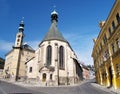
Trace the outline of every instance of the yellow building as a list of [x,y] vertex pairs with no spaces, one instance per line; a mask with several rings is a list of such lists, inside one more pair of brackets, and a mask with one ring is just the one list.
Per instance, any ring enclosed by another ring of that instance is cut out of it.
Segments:
[[96,77],[96,81],[101,85],[107,86],[109,87],[113,86],[116,89],[120,88],[120,0],[116,0],[108,16],[108,18],[104,21],[100,22],[101,31],[100,32],[97,38],[98,39],[94,39],[94,46],[93,50],[92,55],[94,62]]
[[19,80],[23,80],[26,76],[26,69],[25,62],[29,60],[34,57],[35,52],[29,45],[25,44],[23,44],[24,32],[23,34],[24,28],[24,23],[25,22],[21,21],[18,32],[17,31],[16,38],[15,45],[14,45],[12,50],[7,53],[5,59],[5,64],[3,74],[4,78],[8,78],[13,81]]

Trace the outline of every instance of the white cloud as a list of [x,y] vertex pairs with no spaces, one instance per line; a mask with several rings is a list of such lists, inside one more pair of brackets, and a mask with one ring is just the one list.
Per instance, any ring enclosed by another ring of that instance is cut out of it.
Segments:
[[[6,40],[0,40],[0,51],[8,52],[9,51],[13,48],[11,47],[14,46],[14,42],[4,41]],[[33,49],[37,49],[40,42],[41,41],[28,41],[27,44],[31,46]]]
[[13,45],[15,44],[12,42],[7,41],[3,40],[0,40],[0,51],[5,51],[6,52],[11,50]]

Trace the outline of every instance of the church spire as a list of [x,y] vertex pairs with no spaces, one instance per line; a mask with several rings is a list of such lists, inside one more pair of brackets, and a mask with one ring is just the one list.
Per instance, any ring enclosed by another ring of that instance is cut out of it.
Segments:
[[51,22],[55,22],[53,21],[58,22],[58,13],[54,10],[51,14]]
[[19,32],[23,32],[24,30],[24,20],[23,22],[24,18],[25,17],[23,17],[20,24],[19,25]]
[[51,21],[52,23],[49,30],[48,31],[43,40],[40,44],[45,41],[56,40],[67,42],[66,40],[59,31],[57,26],[58,18],[58,13],[54,10],[51,14]]
[[17,34],[16,33],[16,37],[15,46],[13,47],[22,47],[24,34],[23,32],[24,30],[24,23],[23,19],[25,18],[22,18],[22,20],[19,25],[19,30]]

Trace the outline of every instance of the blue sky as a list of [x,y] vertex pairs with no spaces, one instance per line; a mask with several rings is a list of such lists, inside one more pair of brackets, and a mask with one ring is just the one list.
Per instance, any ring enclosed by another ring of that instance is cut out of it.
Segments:
[[89,64],[93,64],[92,58],[91,55],[93,47],[93,38],[97,37],[100,30],[99,26],[99,22],[103,20],[106,20],[109,13],[115,1],[116,0],[0,0],[0,57],[1,57],[5,58],[5,54],[12,49],[13,44],[14,45],[16,34],[18,31],[19,24],[22,18],[23,17],[24,17],[25,29],[24,33],[25,35],[24,42],[26,42],[34,48],[36,49],[41,41],[43,39],[51,24],[50,17],[51,12],[54,10],[53,6],[56,5],[56,10],[58,13],[59,18],[58,21],[58,28],[59,30],[68,41],[75,52],[80,61],[84,62],[86,65]]

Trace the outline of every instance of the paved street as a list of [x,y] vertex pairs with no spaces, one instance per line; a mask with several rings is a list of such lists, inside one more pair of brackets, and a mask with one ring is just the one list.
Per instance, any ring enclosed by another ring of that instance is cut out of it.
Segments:
[[27,89],[27,88],[16,85],[9,83],[4,82],[0,82],[0,94],[44,94],[46,93],[36,92],[37,91]]
[[62,87],[40,87],[42,88],[37,87],[33,87],[32,89],[37,91],[41,91],[47,94],[116,94],[114,93],[101,90],[103,89],[96,88],[96,87],[91,85],[91,81],[87,81],[89,82],[82,83],[81,85],[76,86]]
[[80,85],[75,86],[61,87],[23,87],[9,83],[3,82],[0,83],[0,94],[114,94],[116,93],[109,92],[108,90],[108,92],[98,88],[99,87],[96,87],[92,85],[91,86],[91,81],[86,81],[88,82],[85,82]]

